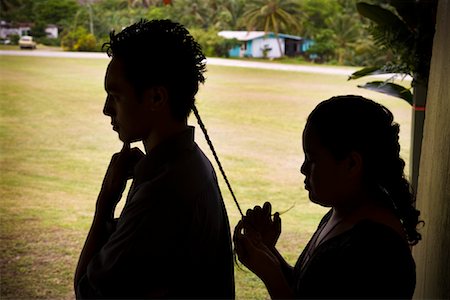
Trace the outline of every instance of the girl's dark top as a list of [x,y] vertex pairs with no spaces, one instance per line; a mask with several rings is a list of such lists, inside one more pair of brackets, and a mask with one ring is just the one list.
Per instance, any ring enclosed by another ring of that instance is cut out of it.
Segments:
[[[308,260],[308,250],[312,245],[311,240],[302,253],[295,266],[292,281],[296,298],[343,298],[347,299],[378,298],[392,298],[411,299],[414,293],[416,276],[415,271],[415,264],[408,245],[397,232],[388,226],[368,220],[363,220],[349,230],[331,238],[319,245]],[[324,216],[315,234],[319,234],[331,216],[331,211]]]

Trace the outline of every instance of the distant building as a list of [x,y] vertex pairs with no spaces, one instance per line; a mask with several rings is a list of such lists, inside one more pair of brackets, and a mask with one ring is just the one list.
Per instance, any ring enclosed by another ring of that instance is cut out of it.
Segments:
[[46,34],[47,32],[47,37],[52,38],[58,38],[59,34],[58,28],[57,26],[52,24],[48,24],[45,30]]
[[[7,38],[12,35],[16,35],[21,36],[30,35],[31,31],[32,26],[33,28],[33,23],[19,23],[12,25],[12,24],[2,20],[0,22],[0,38],[4,39]],[[59,33],[58,28],[56,25],[50,24],[46,26],[45,32],[47,33],[47,37],[52,38],[58,38]]]
[[[241,42],[241,45],[233,48],[229,50],[229,57],[260,57],[277,58],[282,56],[282,54],[288,56],[297,56],[305,54],[314,41],[297,36],[280,33],[278,35],[279,43],[273,31],[266,34],[264,31],[222,31],[218,33],[218,35],[228,39],[235,39]],[[281,47],[281,53],[280,50],[280,45]]]
[[2,20],[1,22],[0,20],[0,38],[6,38],[12,35],[17,35],[22,36],[29,35],[29,34],[31,30],[31,23],[25,23],[17,24],[14,26],[7,22]]

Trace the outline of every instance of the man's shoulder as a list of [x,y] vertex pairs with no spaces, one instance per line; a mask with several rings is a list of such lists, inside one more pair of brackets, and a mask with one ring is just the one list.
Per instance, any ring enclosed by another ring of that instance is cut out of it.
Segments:
[[197,144],[194,144],[194,147],[188,151],[183,152],[183,154],[165,164],[162,171],[169,181],[175,181],[180,184],[186,182],[193,184],[199,184],[211,181],[216,181],[215,172],[211,162]]
[[154,199],[160,196],[166,199],[173,198],[194,198],[206,191],[215,191],[215,195],[220,193],[214,168],[209,160],[198,145],[194,144],[194,147],[188,151],[183,151],[183,153],[175,158],[167,161],[158,167],[158,170],[148,170],[148,173],[137,181],[138,183],[131,192],[130,196],[133,198],[150,198]]

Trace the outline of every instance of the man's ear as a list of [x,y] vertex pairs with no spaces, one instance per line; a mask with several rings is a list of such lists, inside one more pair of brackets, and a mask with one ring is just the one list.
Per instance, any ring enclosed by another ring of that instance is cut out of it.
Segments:
[[349,173],[352,176],[358,176],[362,174],[363,168],[363,160],[362,156],[359,152],[355,151],[351,151],[348,156],[347,159],[347,165]]
[[162,86],[154,86],[149,88],[144,92],[144,94],[145,100],[149,102],[147,103],[149,104],[152,111],[156,111],[161,109],[163,107],[168,103],[168,92],[166,87]]

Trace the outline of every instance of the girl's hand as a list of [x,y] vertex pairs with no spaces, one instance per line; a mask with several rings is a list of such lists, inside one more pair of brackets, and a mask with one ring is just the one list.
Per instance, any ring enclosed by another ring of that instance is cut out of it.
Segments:
[[239,260],[243,264],[260,278],[264,281],[268,280],[274,273],[278,273],[281,267],[278,259],[277,258],[263,241],[261,235],[256,231],[251,228],[246,228],[243,221],[241,219],[235,228],[233,238],[235,246],[235,250]]
[[258,232],[261,237],[262,242],[269,248],[274,248],[281,233],[281,220],[277,211],[272,218],[271,214],[272,212],[271,204],[269,202],[265,202],[262,209],[260,206],[255,206],[253,210],[249,209],[243,219],[244,223],[244,228],[251,228],[255,231]]

